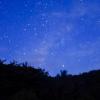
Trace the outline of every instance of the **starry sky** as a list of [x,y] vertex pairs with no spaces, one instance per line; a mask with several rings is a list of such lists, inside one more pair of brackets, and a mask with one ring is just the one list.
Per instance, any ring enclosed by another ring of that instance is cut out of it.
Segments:
[[59,70],[67,70],[69,74],[70,73],[73,74],[77,74],[91,70],[98,69],[100,69],[100,0],[0,0],[0,58],[3,59],[7,59],[7,61],[10,61],[15,60],[19,63],[27,61],[29,64],[34,66],[37,68],[39,67],[44,69],[50,73],[50,75],[55,75],[61,71]]

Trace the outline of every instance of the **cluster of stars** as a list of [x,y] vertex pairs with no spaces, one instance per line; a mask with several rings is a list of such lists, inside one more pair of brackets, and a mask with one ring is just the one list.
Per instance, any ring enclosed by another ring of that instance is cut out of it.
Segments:
[[[100,65],[100,55],[99,51],[100,35],[99,36],[100,30],[100,16],[99,11],[100,7],[98,5],[99,1],[97,0],[92,0],[91,2],[88,0],[70,0],[72,1],[66,0],[34,0],[25,0],[13,2],[10,1],[4,4],[4,0],[0,0],[0,13],[8,12],[4,14],[3,13],[0,17],[3,20],[0,20],[0,52],[1,56],[0,57],[3,58],[6,56],[6,58],[12,60],[14,59],[20,62],[27,61],[32,65],[40,67],[45,69],[50,72],[50,74],[54,75],[55,74],[62,69],[65,69],[74,74],[78,73],[82,71],[86,71],[91,67],[95,68],[93,67],[99,65]],[[3,47],[9,48],[9,52],[8,52],[3,51]],[[12,4],[14,8],[12,10]],[[2,49],[3,53],[1,51]],[[96,7],[95,9],[93,8]]]

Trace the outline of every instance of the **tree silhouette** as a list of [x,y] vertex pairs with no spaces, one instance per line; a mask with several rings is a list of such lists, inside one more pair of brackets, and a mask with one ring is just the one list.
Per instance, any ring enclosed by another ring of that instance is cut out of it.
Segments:
[[62,70],[60,71],[61,75],[60,73],[61,77],[66,77],[67,75],[67,71],[66,70]]
[[85,73],[83,73],[79,75],[68,75],[66,70],[61,70],[59,74],[55,77],[53,77],[49,76],[48,72],[44,72],[46,71],[40,68],[37,69],[28,65],[27,63],[24,63],[24,65],[20,64],[18,64],[14,61],[9,64],[5,64],[5,60],[0,60],[0,100],[49,100],[47,99],[54,100],[99,100],[100,96],[100,70],[95,70]]

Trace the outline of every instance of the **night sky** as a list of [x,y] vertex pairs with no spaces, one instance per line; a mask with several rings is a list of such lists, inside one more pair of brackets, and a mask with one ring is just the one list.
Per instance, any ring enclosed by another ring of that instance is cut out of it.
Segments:
[[44,69],[50,73],[50,75],[55,75],[61,71],[59,70],[67,70],[68,72],[69,73],[74,74],[78,74],[82,72],[88,71],[100,68],[100,0],[0,0],[0,58],[9,61],[15,60],[19,63],[27,61],[29,64],[34,66],[37,68],[39,67]]

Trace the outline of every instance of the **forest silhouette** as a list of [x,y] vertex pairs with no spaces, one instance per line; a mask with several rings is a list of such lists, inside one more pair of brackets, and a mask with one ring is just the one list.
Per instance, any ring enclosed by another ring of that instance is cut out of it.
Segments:
[[4,62],[6,61],[4,60],[0,60],[0,100],[99,100],[100,96],[100,70],[93,70],[89,72],[85,72],[79,75],[71,75],[67,74],[67,71],[62,71],[54,77],[52,77],[44,70],[40,68],[35,68],[30,66],[26,63],[18,64],[14,61],[8,64]]

